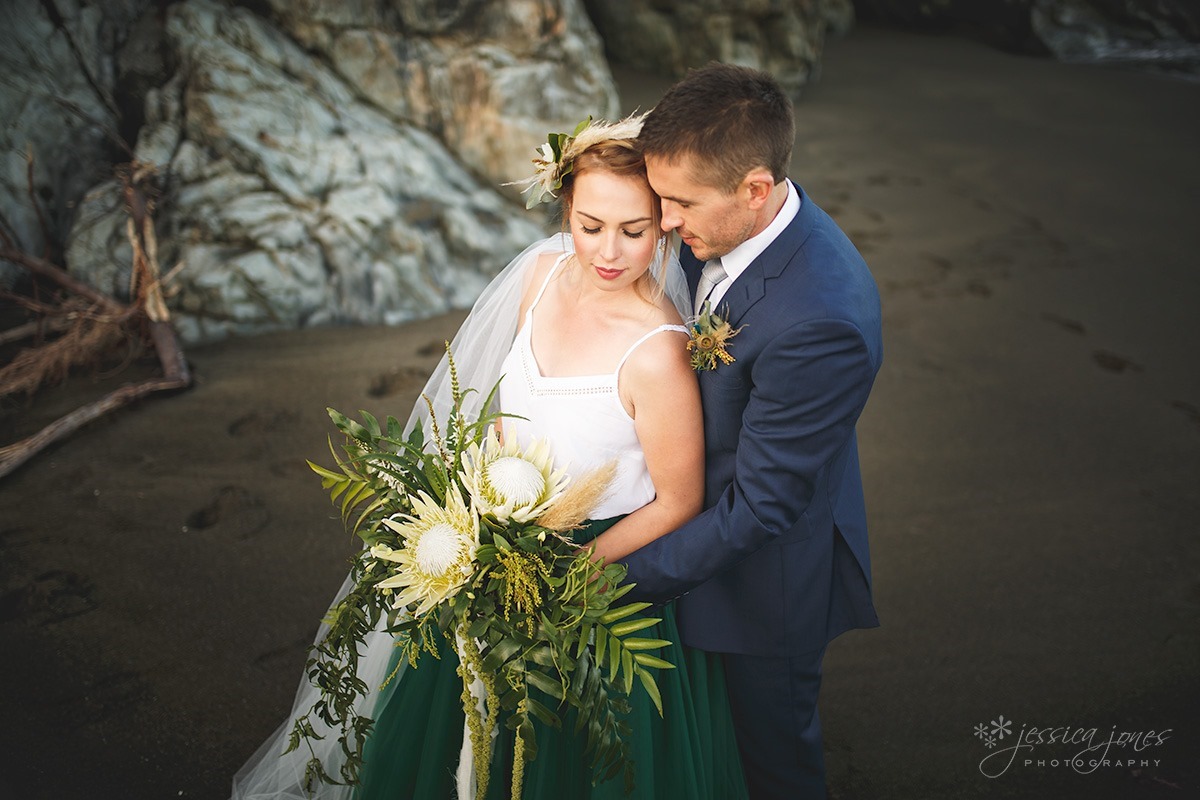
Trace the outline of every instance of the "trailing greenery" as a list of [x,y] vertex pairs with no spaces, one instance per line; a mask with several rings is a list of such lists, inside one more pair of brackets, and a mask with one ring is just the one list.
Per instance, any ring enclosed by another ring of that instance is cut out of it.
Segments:
[[[451,356],[454,401],[447,420],[432,420],[429,442],[419,424],[405,437],[399,422],[390,416],[383,425],[365,411],[358,422],[330,408],[330,418],[346,439],[339,452],[331,443],[335,469],[310,463],[348,527],[368,546],[352,559],[352,590],[327,615],[328,634],[312,648],[307,664],[308,679],[321,690],[319,701],[293,724],[288,751],[309,748],[306,784],[311,791],[319,782],[357,784],[372,720],[356,711],[356,703],[373,689],[357,677],[360,646],[382,621],[414,669],[438,654],[437,636],[456,644],[476,770],[478,800],[485,796],[490,774],[492,727],[500,723],[515,733],[512,797],[520,797],[525,764],[537,757],[535,723],[562,729],[566,711],[574,709],[574,732],[585,737],[595,783],[623,774],[627,790],[633,783],[626,700],[639,685],[662,714],[661,698],[652,670],[674,666],[653,653],[670,642],[635,636],[661,620],[637,616],[649,603],[618,604],[629,590],[622,564],[599,565],[566,535],[582,518],[563,524],[561,514],[544,517],[544,511],[566,501],[565,478],[551,470],[547,453],[501,445],[489,431],[500,415],[485,412],[476,420],[461,414],[462,400],[474,390],[459,387]],[[522,475],[540,475],[544,487],[535,499],[504,497],[500,479],[488,470],[503,459],[521,459]],[[343,757],[334,777],[313,752],[314,717],[337,733]],[[484,712],[469,688],[478,678],[485,690]],[[491,408],[498,387],[494,387],[482,407]],[[487,485],[487,502],[475,490]],[[554,518],[553,528],[538,522]]]

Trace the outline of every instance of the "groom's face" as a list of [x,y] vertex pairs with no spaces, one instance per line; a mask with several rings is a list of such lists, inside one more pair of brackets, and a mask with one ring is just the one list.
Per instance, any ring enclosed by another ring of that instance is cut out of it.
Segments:
[[697,179],[690,157],[684,156],[672,162],[661,157],[648,156],[646,160],[649,182],[661,199],[662,211],[662,227],[665,232],[677,231],[696,257],[703,261],[724,256],[750,237],[755,228],[756,218],[740,190],[730,194]]

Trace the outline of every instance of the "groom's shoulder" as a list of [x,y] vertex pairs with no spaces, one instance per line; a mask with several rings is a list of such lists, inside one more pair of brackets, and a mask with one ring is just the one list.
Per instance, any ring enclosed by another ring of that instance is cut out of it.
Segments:
[[776,279],[767,284],[766,293],[770,306],[776,308],[784,318],[839,318],[869,327],[878,326],[880,299],[877,285],[864,259],[848,237],[834,221],[822,212],[825,219],[814,225],[790,253],[787,264],[783,266]]

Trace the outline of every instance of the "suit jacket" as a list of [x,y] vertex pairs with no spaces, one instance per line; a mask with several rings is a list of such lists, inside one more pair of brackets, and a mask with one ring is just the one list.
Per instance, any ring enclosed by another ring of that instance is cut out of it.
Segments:
[[[797,186],[802,205],[795,219],[733,283],[719,305],[734,326],[743,326],[728,348],[735,361],[699,375],[704,414],[706,462],[706,510],[685,525],[627,557],[628,580],[637,584],[629,598],[662,602],[678,597],[676,609],[683,642],[704,650],[767,656],[788,656],[817,650],[846,629],[878,625],[871,598],[866,516],[854,429],[883,358],[879,293],[865,262],[837,224]],[[681,256],[694,293],[702,265],[685,246]]]

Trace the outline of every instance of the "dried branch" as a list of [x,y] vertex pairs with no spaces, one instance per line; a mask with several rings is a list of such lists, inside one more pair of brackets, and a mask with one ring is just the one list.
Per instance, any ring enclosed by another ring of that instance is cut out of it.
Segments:
[[117,389],[97,401],[84,406],[60,418],[32,436],[0,449],[0,478],[5,477],[38,453],[52,444],[65,438],[93,420],[155,392],[183,389],[190,385],[190,376],[185,371],[181,377],[166,377],[154,379],[138,384],[128,384]]
[[43,385],[58,383],[67,376],[71,368],[93,361],[97,353],[105,352],[124,336],[121,328],[113,324],[86,319],[79,319],[60,337],[40,346],[21,350],[9,364],[0,369],[0,396],[18,394],[31,394]]
[[126,307],[111,297],[76,279],[60,267],[47,260],[33,256],[11,248],[3,247],[0,251],[0,258],[23,268],[35,275],[53,281],[63,288],[100,306],[113,313],[120,313],[126,311]]
[[[0,393],[5,389],[32,391],[45,381],[61,377],[74,365],[110,348],[115,340],[127,335],[126,325],[135,320],[144,320],[164,376],[124,386],[56,420],[29,438],[0,449],[0,478],[8,475],[39,452],[101,416],[132,403],[154,392],[182,390],[191,386],[192,376],[170,319],[164,298],[152,214],[154,203],[153,191],[146,188],[154,168],[135,162],[117,171],[124,188],[124,200],[129,216],[125,230],[134,255],[131,273],[131,302],[127,306],[81,282],[50,261],[23,253],[8,245],[0,247],[0,257],[54,283],[93,305],[84,311],[60,308],[55,311],[73,318],[74,324],[59,338],[40,347],[22,351],[10,365],[0,370]],[[178,273],[178,264],[167,277]]]
[[16,246],[14,240],[16,234],[15,229],[5,215],[0,210],[0,247],[11,249],[15,249]]
[[37,217],[43,238],[43,258],[48,259],[52,256],[51,245],[53,239],[48,222],[36,195],[34,177],[34,156],[31,143],[26,146],[26,157],[27,167],[26,171],[27,185],[27,191],[30,203]]
[[32,321],[9,329],[0,333],[0,346],[6,345],[39,335],[47,331],[59,332],[71,326],[71,321],[58,317],[52,317]]

